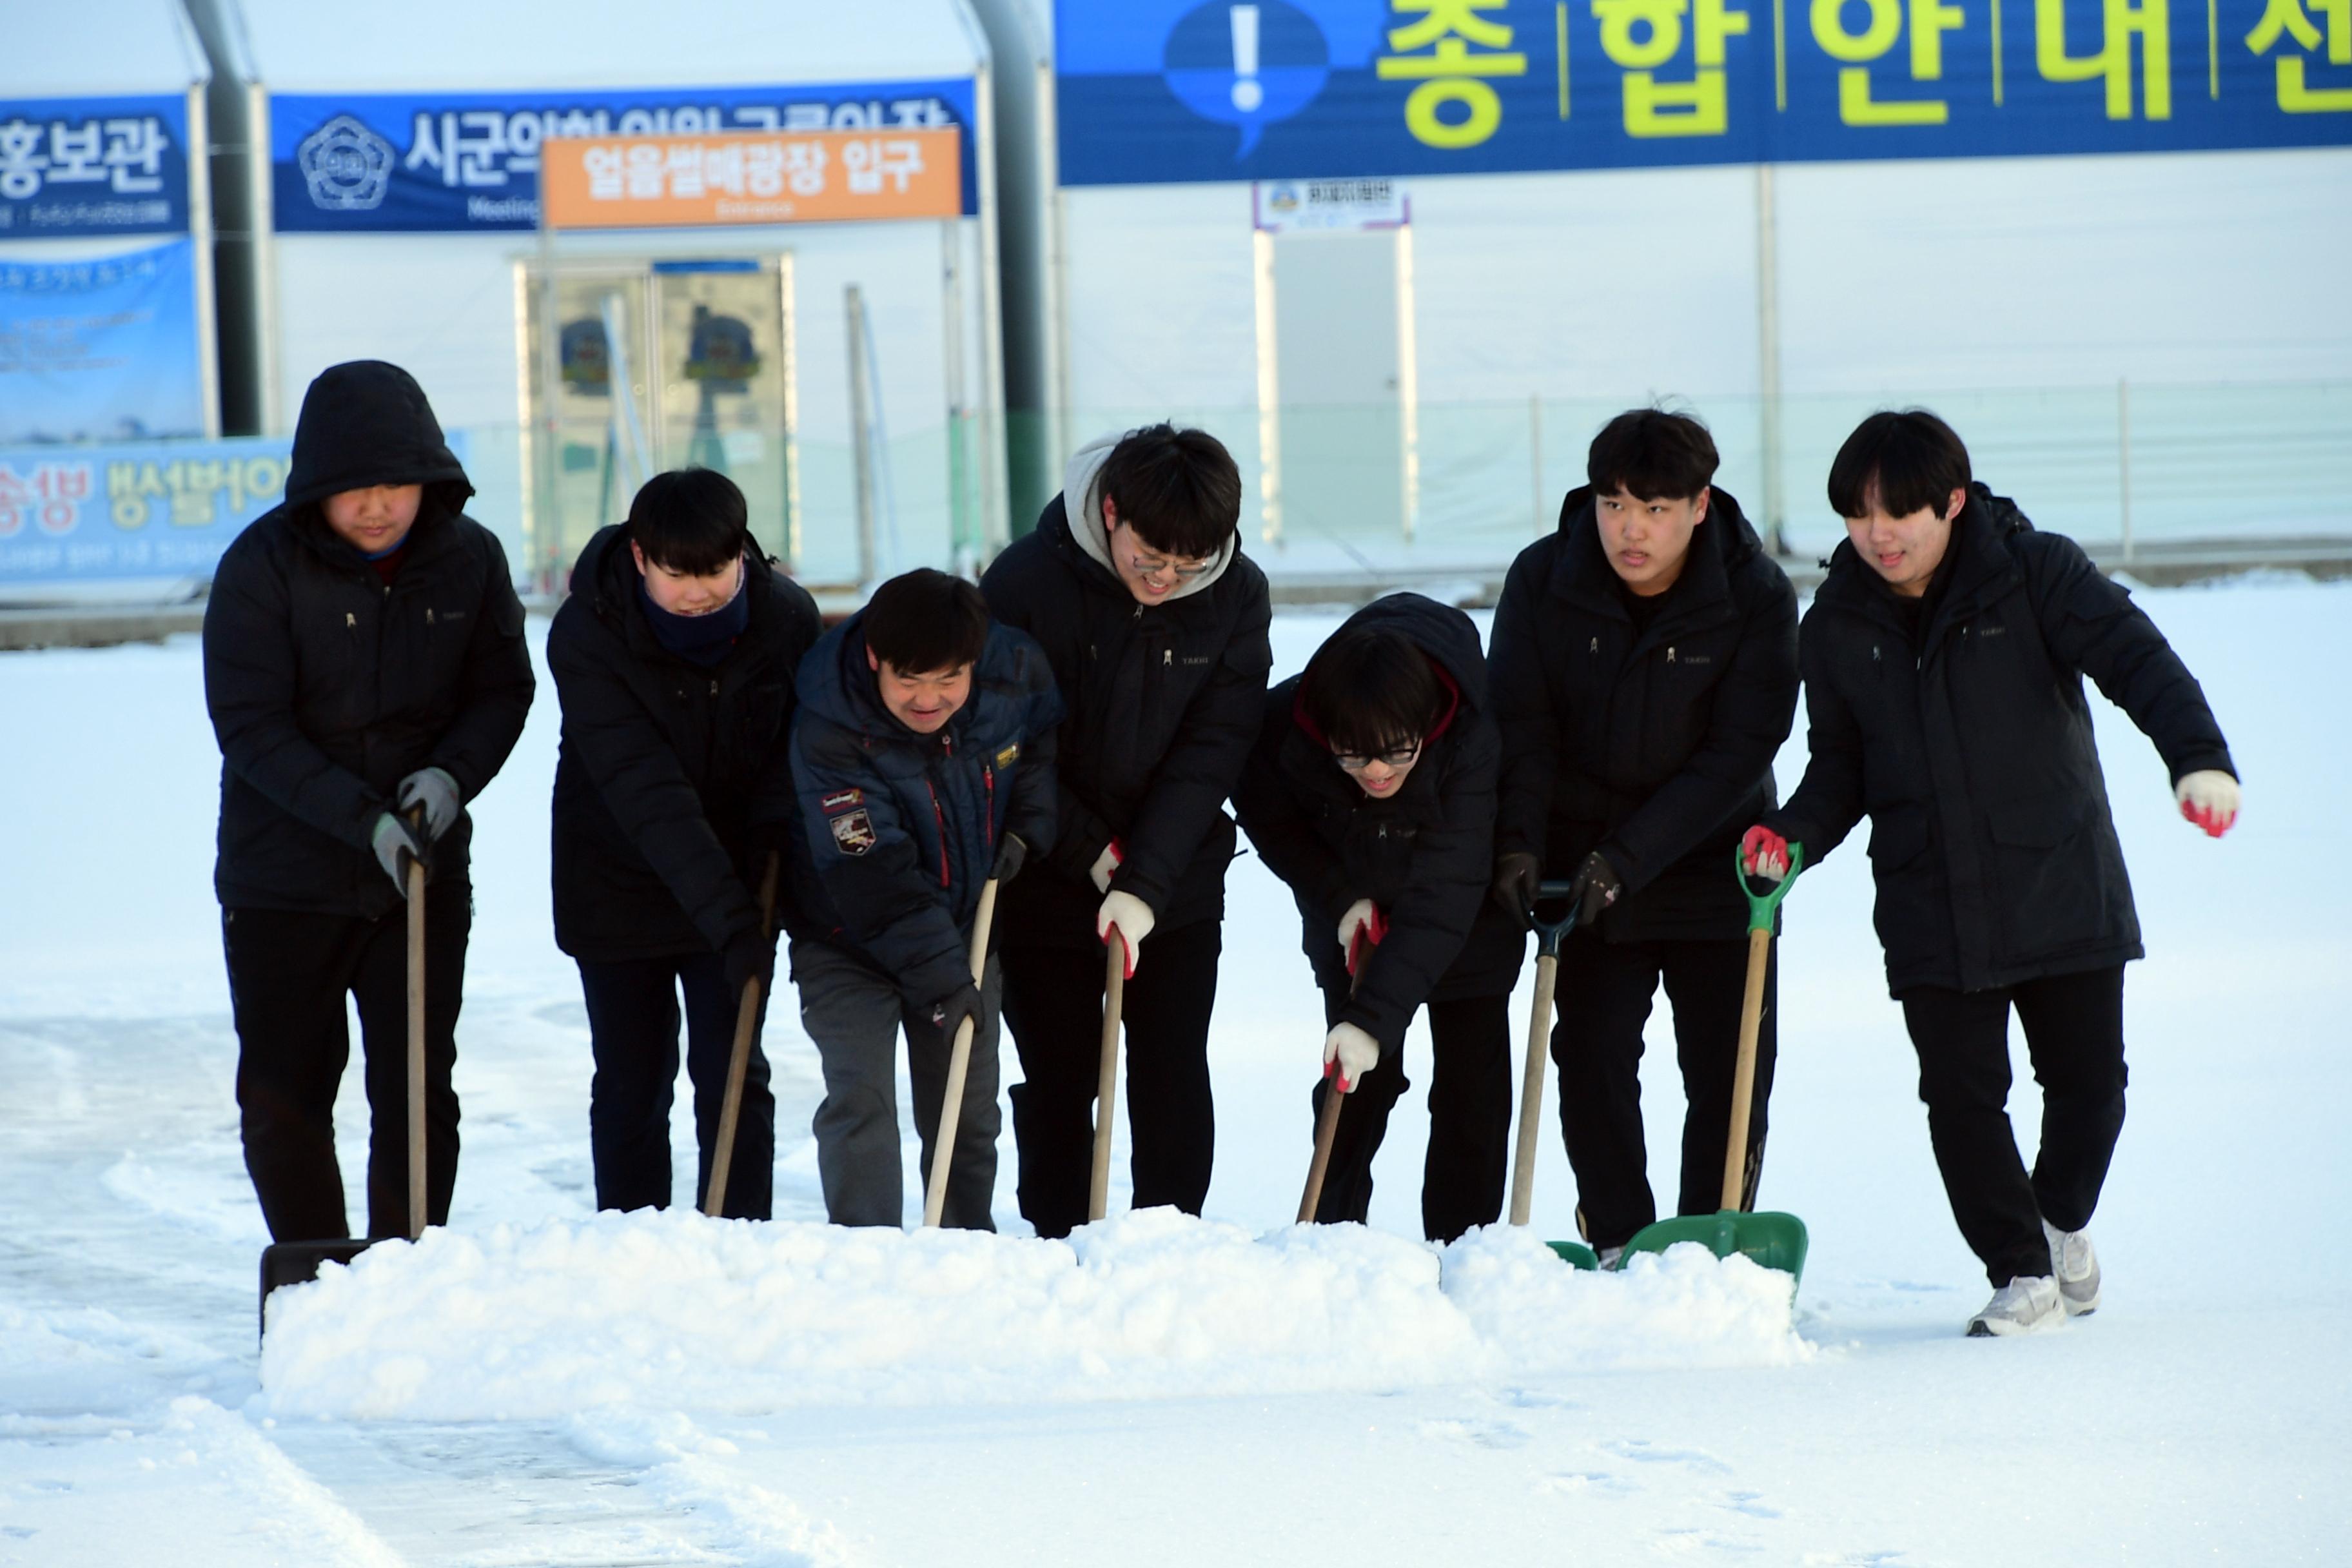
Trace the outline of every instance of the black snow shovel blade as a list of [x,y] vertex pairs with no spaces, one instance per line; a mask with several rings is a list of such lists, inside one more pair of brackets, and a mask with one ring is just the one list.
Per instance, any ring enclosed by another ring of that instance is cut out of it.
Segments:
[[262,1327],[266,1330],[267,1305],[271,1293],[281,1287],[315,1281],[323,1264],[347,1264],[373,1243],[366,1239],[347,1237],[331,1239],[278,1243],[265,1248],[260,1260],[259,1293]]

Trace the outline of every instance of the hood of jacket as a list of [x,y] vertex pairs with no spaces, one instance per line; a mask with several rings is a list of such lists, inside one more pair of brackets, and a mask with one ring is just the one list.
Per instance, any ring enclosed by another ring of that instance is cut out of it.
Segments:
[[823,637],[802,661],[795,681],[796,702],[822,719],[867,738],[870,742],[936,747],[941,735],[960,734],[976,706],[981,682],[990,662],[988,647],[974,667],[971,694],[940,731],[927,735],[918,733],[896,719],[882,702],[873,671],[866,666],[862,608]]
[[458,512],[474,491],[416,381],[404,369],[381,361],[360,361],[335,365],[320,374],[305,394],[295,433],[284,500],[289,510],[307,507],[341,491],[383,485],[423,484],[432,503],[419,512]]
[[[580,551],[571,576],[572,593],[586,595],[595,617],[618,629],[635,651],[661,651],[661,645],[635,604],[641,576],[629,548],[626,524],[612,524],[599,530]],[[772,569],[754,550],[744,554],[744,578],[739,593],[749,604],[751,628],[761,626],[770,612],[768,602],[773,595]],[[754,635],[748,626],[742,637]]]
[[[1685,569],[1670,592],[1680,592],[1685,600],[1720,595],[1741,565],[1764,552],[1762,542],[1733,495],[1719,486],[1712,488],[1706,518],[1695,531]],[[1556,588],[1594,595],[1614,595],[1617,578],[1601,541],[1594,489],[1589,484],[1571,489],[1564,499],[1557,531],[1562,543]]]
[[[1123,593],[1126,588],[1111,558],[1107,532],[1102,521],[1102,497],[1097,481],[1111,453],[1132,430],[1102,434],[1081,446],[1066,465],[1063,500],[1070,534],[1078,550],[1109,573]],[[1169,603],[1207,591],[1224,574],[1240,550],[1238,527],[1216,553],[1208,570],[1190,582],[1181,582],[1158,602]]]

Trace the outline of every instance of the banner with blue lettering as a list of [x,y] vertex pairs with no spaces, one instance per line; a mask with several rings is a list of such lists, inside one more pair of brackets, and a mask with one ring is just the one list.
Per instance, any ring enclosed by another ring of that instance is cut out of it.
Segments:
[[0,448],[0,584],[116,578],[209,576],[226,547],[244,526],[279,503],[290,453],[290,437],[48,448]]
[[151,248],[96,259],[34,262],[0,259],[0,445],[200,436],[206,427],[206,389],[201,358],[194,242],[184,237]]
[[1060,177],[1067,184],[1306,178],[1860,159],[2137,153],[2352,144],[2352,11],[2343,0],[1056,0]]
[[275,228],[282,232],[530,230],[538,224],[539,145],[549,137],[685,135],[744,131],[961,127],[962,211],[978,213],[973,82],[970,78],[892,82],[660,90],[388,95],[272,95],[269,108]]
[[75,100],[0,100],[0,240],[187,232],[190,220],[187,102],[183,94]]

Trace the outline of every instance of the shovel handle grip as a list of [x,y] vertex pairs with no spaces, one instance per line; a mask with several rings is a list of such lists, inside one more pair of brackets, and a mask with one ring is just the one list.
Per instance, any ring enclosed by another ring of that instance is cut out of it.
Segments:
[[[1751,931],[1770,930],[1779,907],[1794,885],[1802,868],[1804,858],[1801,843],[1790,842],[1789,846],[1789,868],[1785,876],[1776,881],[1749,876],[1746,869],[1741,847],[1734,845],[1735,874],[1749,906],[1749,928]],[[1768,891],[1759,894],[1755,887],[1759,880],[1768,883]]]
[[[1529,912],[1530,924],[1538,938],[1539,954],[1557,957],[1566,935],[1576,926],[1576,910],[1573,904],[1565,904],[1573,884],[1567,879],[1544,880],[1539,884],[1535,902]],[[1538,912],[1547,905],[1565,906],[1565,912],[1559,920],[1546,921]]]

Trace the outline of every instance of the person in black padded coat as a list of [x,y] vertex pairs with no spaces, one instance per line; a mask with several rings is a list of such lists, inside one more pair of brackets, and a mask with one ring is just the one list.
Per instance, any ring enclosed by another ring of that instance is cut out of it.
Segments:
[[1432,1038],[1431,1123],[1421,1199],[1425,1237],[1445,1242],[1501,1215],[1512,1102],[1508,1000],[1526,946],[1522,927],[1487,899],[1500,739],[1487,705],[1486,665],[1475,627],[1465,613],[1415,594],[1395,594],[1356,613],[1322,646],[1303,672],[1269,690],[1259,741],[1233,797],[1243,827],[1267,865],[1292,888],[1303,921],[1303,945],[1327,1004],[1326,1079],[1315,1089],[1316,1108],[1335,1085],[1345,1095],[1317,1220],[1364,1222],[1372,1191],[1371,1164],[1396,1100],[1407,1089],[1402,1041],[1412,1015],[1426,1005]]

